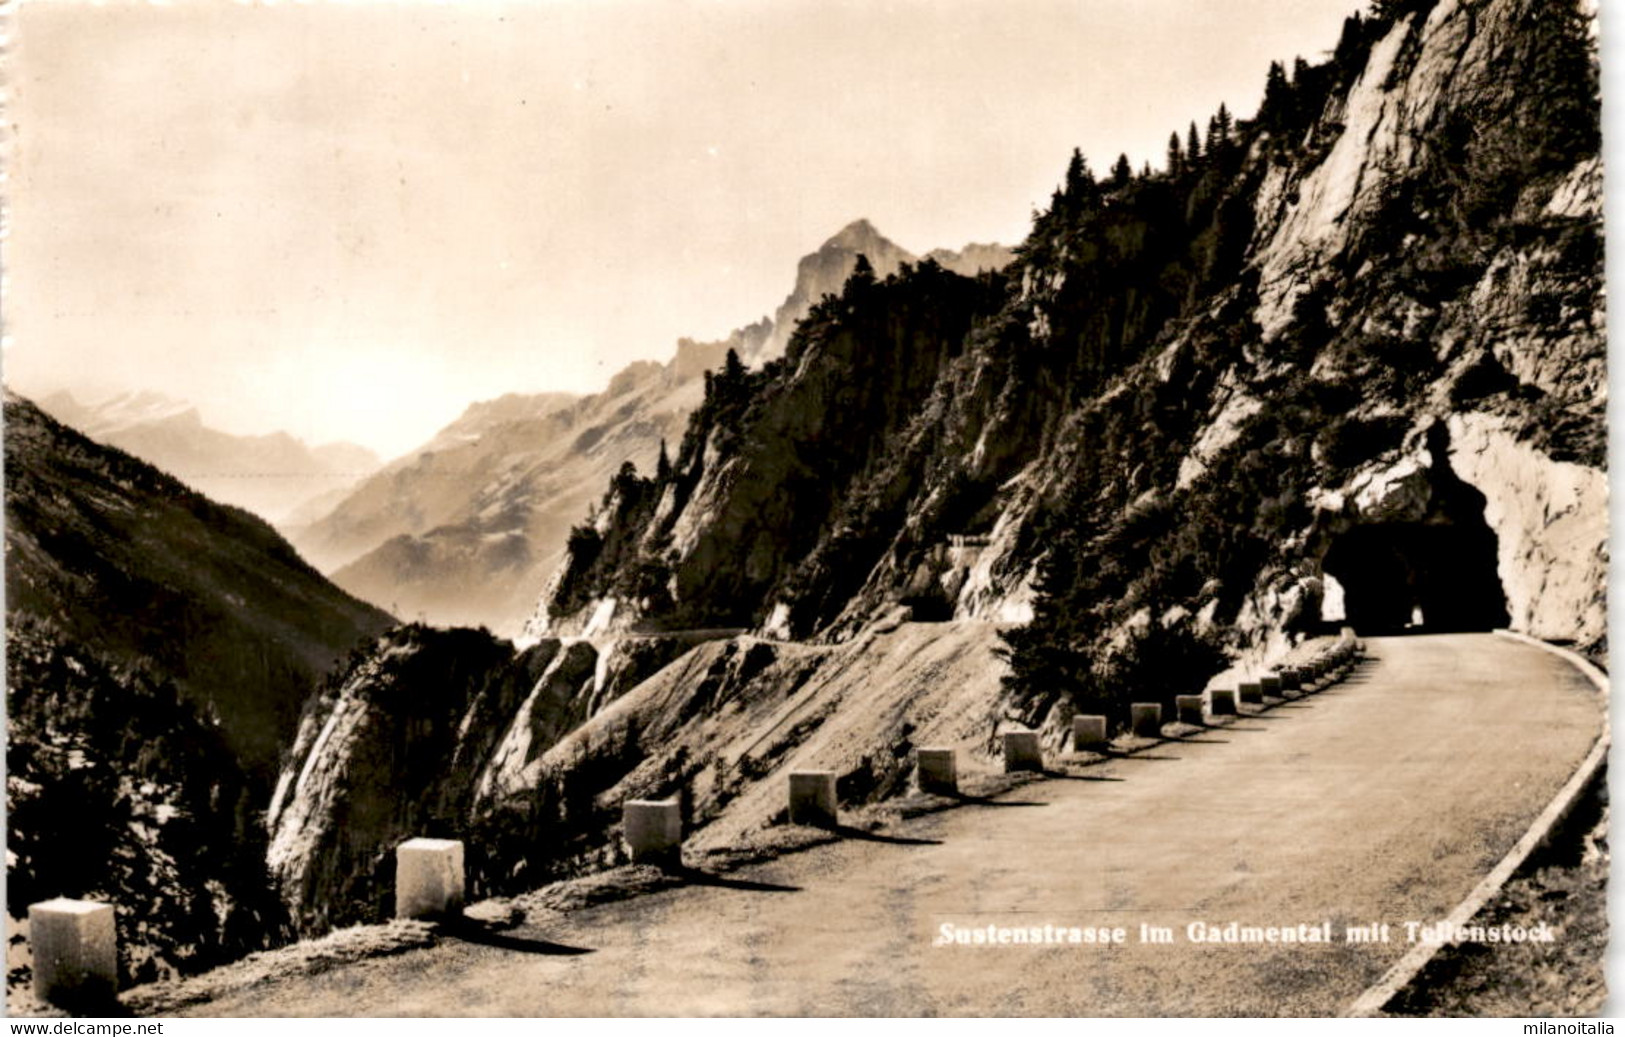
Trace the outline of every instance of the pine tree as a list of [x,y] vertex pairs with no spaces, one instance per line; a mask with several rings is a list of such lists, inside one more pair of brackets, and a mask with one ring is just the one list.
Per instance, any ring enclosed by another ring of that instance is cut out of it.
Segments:
[[1075,148],[1069,161],[1065,177],[1064,193],[1074,199],[1080,199],[1093,184],[1093,177],[1079,148]]
[[1062,189],[1056,194],[1055,209],[1077,215],[1094,207],[1098,200],[1098,185],[1080,149],[1075,148],[1069,161]]
[[672,468],[666,440],[662,436],[660,443],[656,469],[656,477],[657,483],[663,485],[671,481],[672,473]]
[[1167,153],[1167,171],[1170,176],[1177,177],[1183,172],[1185,163],[1178,132],[1170,134]]
[[[844,290],[848,294],[866,289],[874,284],[876,280],[876,276],[873,266],[865,254],[859,253],[856,257],[854,268],[848,279]],[[730,357],[734,352],[730,350]]]
[[1133,175],[1132,167],[1125,153],[1120,155],[1112,169],[1112,187],[1120,188],[1128,185],[1132,179]]
[[1186,146],[1186,160],[1192,167],[1197,164],[1202,154],[1201,142],[1196,123],[1193,119],[1189,125]]
[[1267,75],[1263,99],[1259,112],[1259,121],[1265,126],[1273,130],[1284,126],[1289,116],[1291,101],[1291,89],[1287,81],[1285,70],[1281,62],[1271,61]]
[[1218,112],[1210,119],[1206,147],[1209,157],[1216,160],[1221,159],[1228,153],[1232,123],[1231,117],[1225,105],[1221,103]]

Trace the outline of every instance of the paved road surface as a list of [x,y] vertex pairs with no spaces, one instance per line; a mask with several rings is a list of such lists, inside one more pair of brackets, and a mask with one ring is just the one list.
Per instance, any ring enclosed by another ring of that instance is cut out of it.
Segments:
[[[998,805],[973,805],[909,822],[899,833],[939,843],[903,845],[851,840],[784,858],[735,876],[797,888],[784,892],[694,886],[582,911],[549,930],[520,928],[512,934],[594,949],[570,958],[456,942],[296,980],[271,983],[194,1010],[200,1015],[1005,1014],[1084,1015],[1334,1015],[1405,952],[1403,921],[1443,918],[1510,847],[1587,753],[1601,727],[1601,705],[1584,677],[1550,654],[1488,634],[1372,639],[1368,659],[1348,681],[1312,698],[1095,769],[1091,780],[1051,779],[1015,790]],[[1126,927],[1130,942],[1120,946],[934,946],[943,924]],[[1339,941],[1327,946],[1213,946],[1186,940],[1188,922],[1262,926],[1330,922]],[[1342,943],[1343,926],[1384,922],[1391,924],[1391,944]],[[1140,943],[1141,923],[1173,929],[1172,945]]]

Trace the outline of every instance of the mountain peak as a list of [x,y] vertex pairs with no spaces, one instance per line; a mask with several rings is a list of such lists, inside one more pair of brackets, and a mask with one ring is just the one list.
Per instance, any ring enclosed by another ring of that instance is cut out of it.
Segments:
[[860,218],[847,225],[823,245],[823,249],[842,249],[854,252],[901,252],[900,247],[886,238],[865,218]]

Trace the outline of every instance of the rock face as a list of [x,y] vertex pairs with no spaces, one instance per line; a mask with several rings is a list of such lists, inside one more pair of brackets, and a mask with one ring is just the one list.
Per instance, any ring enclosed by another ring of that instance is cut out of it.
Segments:
[[215,504],[151,466],[59,424],[19,397],[5,398],[8,769],[8,909],[19,916],[30,901],[61,895],[115,900],[126,979],[150,979],[176,970],[194,971],[266,945],[284,935],[285,921],[262,861],[265,836],[258,819],[306,698],[349,650],[391,625],[390,617],[347,596],[306,565],[267,524],[235,508]]
[[381,460],[368,449],[346,442],[312,447],[285,432],[251,437],[232,435],[204,426],[196,408],[149,391],[120,394],[93,406],[82,405],[68,393],[53,394],[38,403],[45,412],[102,443],[117,448],[153,464],[212,499],[248,509],[271,523],[282,524],[316,501],[346,491],[379,467]]
[[[800,260],[794,287],[772,318],[773,333],[746,359],[756,364],[782,355],[798,324],[825,295],[838,295],[862,254],[880,278],[896,273],[904,263],[915,264],[919,259],[880,234],[867,219],[858,219],[841,230],[818,249]],[[1015,258],[1009,249],[997,244],[970,244],[960,251],[935,249],[926,256],[946,269],[972,277],[983,270],[1000,270]]]
[[490,811],[494,796],[517,787],[514,779],[564,735],[697,642],[694,637],[640,638],[598,644],[550,639],[521,650],[482,631],[433,629],[412,625],[394,630],[360,653],[309,702],[269,809],[269,863],[295,926],[303,933],[390,917],[395,845],[414,836],[465,838],[479,851],[468,860],[474,894],[500,887],[512,876],[496,867],[483,848],[489,836],[475,822]]
[[[1190,616],[1241,641],[1267,638],[1312,618],[1327,558],[1350,528],[1387,521],[1419,528],[1374,531],[1394,570],[1373,592],[1408,617],[1421,584],[1503,599],[1471,614],[1586,642],[1601,637],[1603,348],[1595,75],[1584,14],[1563,4],[1444,1],[1401,5],[1385,18],[1350,19],[1332,61],[1300,68],[1250,123],[1216,120],[1199,160],[1153,175],[1098,185],[1080,165],[995,287],[935,270],[848,284],[841,298],[805,320],[783,359],[695,414],[670,481],[641,491],[657,508],[611,500],[598,512],[599,536],[573,554],[536,612],[537,633],[599,625],[748,625],[783,636],[843,637],[895,601],[944,617],[1020,619],[1034,611],[1034,591],[1063,529],[1091,542],[1098,620],[1082,639],[1111,638],[1144,609]],[[1432,501],[1401,520],[1348,503],[1404,457],[1416,457]],[[1428,542],[1478,537],[1475,556],[1424,574]],[[1138,580],[1102,550],[1156,564]],[[1513,471],[1533,479],[1529,490],[1507,485]],[[1430,589],[1436,618],[1449,611]]]
[[518,892],[552,878],[622,860],[615,823],[624,798],[681,796],[690,828],[704,828],[690,846],[724,845],[772,821],[784,811],[782,774],[812,762],[837,772],[844,799],[892,794],[910,779],[908,748],[920,739],[987,752],[987,723],[997,701],[1001,669],[991,653],[997,635],[986,625],[970,624],[944,638],[942,628],[891,621],[842,646],[784,645],[744,636],[710,639],[704,634],[540,642],[522,651],[479,632],[402,628],[381,639],[311,703],[272,807],[270,860],[297,928],[307,933],[388,916],[395,844],[417,835],[465,840],[471,897]]
[[[725,340],[704,343],[682,338],[669,362],[638,361],[614,376],[604,392],[581,398],[558,394],[508,397],[476,405],[422,448],[388,465],[326,511],[287,531],[302,553],[348,591],[400,615],[440,624],[483,625],[504,636],[516,635],[534,607],[537,590],[559,566],[568,535],[627,461],[642,473],[654,473],[663,440],[676,448],[690,414],[704,399],[704,375],[721,367],[729,349],[752,365],[779,355],[795,326],[824,294],[838,293],[862,253],[885,275],[915,259],[860,219],[800,261],[794,288],[774,316],[737,330]],[[1007,264],[1011,253],[997,245],[972,245],[961,254],[941,250],[931,255],[944,267],[973,270]]]

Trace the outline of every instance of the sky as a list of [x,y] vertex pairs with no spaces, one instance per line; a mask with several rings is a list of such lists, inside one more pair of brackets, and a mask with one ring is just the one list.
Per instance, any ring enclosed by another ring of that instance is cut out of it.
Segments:
[[679,336],[713,339],[771,312],[792,288],[796,260],[859,216],[915,253],[974,242],[1019,243],[1077,147],[1103,172],[1119,152],[1160,165],[1170,130],[1206,120],[1222,101],[1241,117],[1256,110],[1269,61],[1325,54],[1361,0],[542,0],[525,3],[327,2],[253,4],[224,0],[172,0],[168,4],[24,0],[17,15],[9,81],[8,236],[0,248],[4,277],[4,381],[27,396],[69,389],[84,402],[129,389],[153,389],[197,403],[207,424],[240,434],[285,430],[314,443],[348,439],[392,457],[420,444],[472,402],[512,392],[597,391],[628,361],[669,358]]

